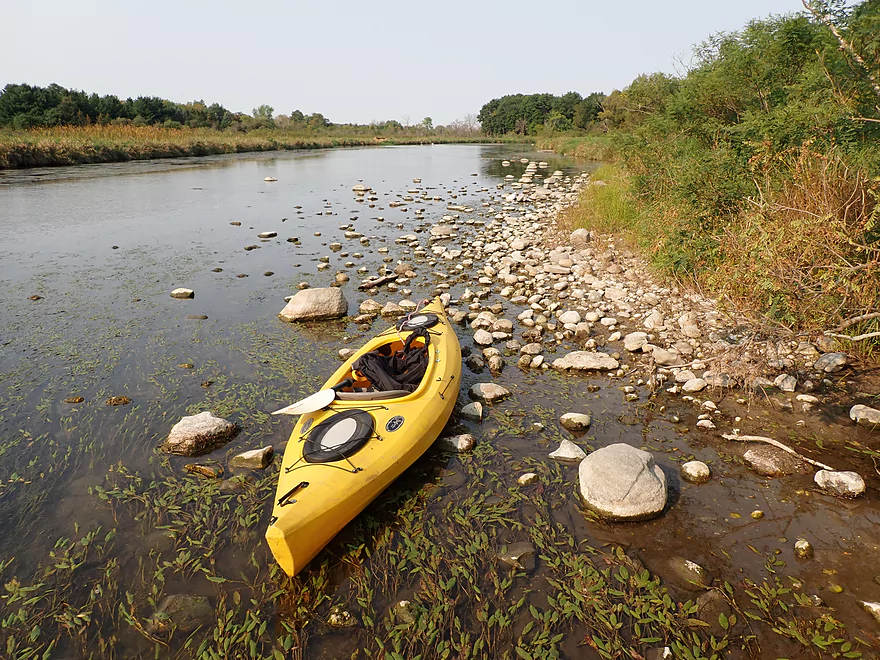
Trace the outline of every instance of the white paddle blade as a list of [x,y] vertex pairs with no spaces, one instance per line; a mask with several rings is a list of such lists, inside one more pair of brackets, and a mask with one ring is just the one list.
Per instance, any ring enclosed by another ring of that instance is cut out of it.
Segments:
[[333,389],[324,389],[286,407],[275,411],[270,414],[275,415],[300,415],[314,412],[328,406],[335,399],[336,393]]

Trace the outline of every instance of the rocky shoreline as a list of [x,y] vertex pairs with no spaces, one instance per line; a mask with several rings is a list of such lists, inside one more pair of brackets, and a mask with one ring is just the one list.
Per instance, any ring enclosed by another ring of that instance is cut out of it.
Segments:
[[[278,316],[286,322],[311,322],[348,316],[362,335],[369,335],[379,317],[397,317],[418,308],[412,290],[431,290],[442,299],[451,321],[469,329],[462,337],[462,352],[469,377],[485,379],[469,388],[470,402],[460,402],[453,426],[478,424],[491,414],[491,406],[512,393],[487,377],[499,378],[506,368],[601,375],[633,405],[657,401],[656,412],[683,434],[701,435],[736,456],[758,475],[772,478],[813,473],[816,490],[832,497],[853,498],[865,495],[865,475],[826,465],[803,449],[754,432],[766,433],[749,415],[752,403],[763,399],[776,409],[800,416],[793,428],[807,426],[802,416],[831,415],[826,400],[841,408],[839,380],[854,373],[854,361],[833,337],[817,336],[807,342],[773,334],[722,308],[716,300],[656,278],[643,258],[617,238],[565,227],[565,213],[586,186],[602,186],[587,174],[567,176],[560,171],[541,177],[545,164],[530,162],[519,181],[510,176],[492,192],[483,188],[487,198],[480,208],[447,200],[445,214],[435,223],[416,211],[415,226],[395,225],[414,232],[400,235],[392,248],[378,248],[385,264],[376,275],[361,267],[360,298],[354,315],[341,289],[350,279],[344,269],[336,272],[334,287],[314,288],[304,283]],[[652,453],[618,441],[587,453],[577,442],[591,426],[590,411],[576,410],[561,415],[559,425],[571,433],[547,459],[579,465],[575,477],[582,503],[595,515],[607,521],[640,521],[664,515],[669,509],[670,477],[655,461]],[[704,590],[702,606],[712,608],[712,579],[705,567],[678,555],[669,561],[670,574],[688,589]],[[470,426],[438,439],[439,451],[470,452],[481,442],[480,434]],[[679,480],[697,488],[716,478],[712,467],[693,459],[680,465]],[[339,226],[343,237],[329,249],[344,259],[347,240],[354,250],[368,248],[372,237],[349,224]],[[880,426],[880,410],[852,400],[846,424],[866,426],[868,433]],[[419,186],[388,206],[405,211],[408,205],[440,200]],[[796,557],[812,559],[813,547],[805,538],[787,541]],[[352,188],[358,202],[376,202],[376,195],[367,184]],[[540,482],[540,475],[527,471],[515,479],[520,488]],[[691,430],[669,402],[676,401],[696,419]],[[862,608],[880,621],[878,602],[858,601]],[[600,386],[584,383],[572,375],[572,386],[592,392]],[[321,257],[317,269],[327,273],[331,259]],[[535,552],[526,541],[516,557]],[[353,351],[344,347],[338,354],[345,360]],[[760,519],[764,511],[755,508],[751,518]]]
[[[817,465],[816,485],[836,496],[855,497],[866,491],[863,476],[816,462],[770,437],[740,435],[743,418],[720,407],[717,399],[733,396],[742,408],[757,394],[770,399],[782,410],[803,413],[820,411],[822,390],[834,387],[834,376],[853,366],[836,339],[822,335],[805,342],[771,334],[720,308],[716,300],[658,280],[644,260],[618,239],[564,226],[565,210],[577,202],[584,187],[605,185],[586,174],[567,176],[559,170],[545,177],[538,172],[547,164],[530,161],[518,182],[512,175],[491,194],[482,211],[449,201],[446,214],[434,224],[417,214],[416,233],[399,236],[400,260],[360,285],[371,297],[360,302],[355,322],[367,333],[376,317],[395,317],[415,309],[417,303],[407,298],[380,303],[374,298],[396,293],[413,294],[406,286],[427,268],[452,321],[472,329],[472,346],[463,345],[466,367],[475,375],[487,369],[496,376],[511,362],[522,370],[553,369],[568,372],[602,372],[619,382],[628,402],[649,398],[662,389],[692,406],[697,415],[696,428],[727,440],[753,444],[739,454],[761,476],[796,474]],[[338,288],[306,289],[291,298],[280,316],[286,322],[345,316],[349,305]],[[850,410],[851,421],[874,429],[880,421],[879,410],[857,402]],[[370,187],[361,183],[353,187],[357,200],[376,200]],[[563,446],[555,458],[580,461],[579,448]],[[414,188],[395,208],[430,197]],[[479,421],[483,413],[472,406],[464,406],[461,417]],[[350,226],[342,226],[347,240],[369,241]],[[450,290],[459,281],[468,286],[455,298]],[[471,389],[472,399],[493,400]]]

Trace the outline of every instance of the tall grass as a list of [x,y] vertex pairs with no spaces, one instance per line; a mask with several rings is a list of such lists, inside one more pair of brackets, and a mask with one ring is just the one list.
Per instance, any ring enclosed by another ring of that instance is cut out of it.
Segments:
[[617,149],[613,141],[609,136],[602,135],[575,136],[571,135],[556,135],[558,136],[538,137],[536,144],[539,149],[548,149],[560,154],[584,159],[600,161],[613,161],[617,154]]
[[880,301],[880,208],[878,201],[880,182],[847,165],[838,153],[820,154],[803,147],[775,157],[769,174],[757,185],[757,192],[718,237],[720,260],[726,272],[710,272],[707,279],[717,288],[733,297],[748,300],[774,318],[793,327],[803,326],[830,330],[848,318],[879,309]]
[[629,194],[629,179],[624,170],[617,165],[605,164],[591,174],[591,184],[581,194],[579,204],[568,209],[564,221],[573,228],[585,228],[603,233],[620,233],[646,247],[646,239],[649,234],[646,230],[646,215],[641,213],[636,202]]
[[[667,173],[656,169],[648,175],[636,166],[637,175],[620,162],[602,166],[592,176],[593,183],[582,192],[579,204],[567,212],[567,225],[623,235],[644,250],[657,268],[669,276],[691,281],[746,308],[796,330],[819,331],[835,329],[850,318],[880,309],[880,181],[851,166],[837,153],[821,154],[804,147],[773,156],[765,163],[757,163],[751,194],[741,198],[726,213],[709,221],[681,192],[693,185],[686,160],[667,157]],[[877,330],[875,318],[849,328],[853,335]],[[704,171],[704,196],[721,184]],[[646,175],[653,193],[645,195]]]
[[18,131],[7,129],[0,130],[0,169],[7,169],[189,156],[198,156],[228,153],[389,144],[454,143],[513,141],[505,138],[488,138],[478,135],[415,135],[400,134],[350,135],[342,128],[333,131],[315,132],[301,132],[273,129],[262,129],[248,132],[220,131],[207,128],[165,128],[156,126],[93,125],[89,126],[66,126]]

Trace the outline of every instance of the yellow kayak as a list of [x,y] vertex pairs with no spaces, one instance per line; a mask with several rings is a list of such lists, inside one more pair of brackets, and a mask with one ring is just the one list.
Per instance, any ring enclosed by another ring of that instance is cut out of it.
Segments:
[[[320,410],[300,415],[284,454],[272,516],[265,536],[275,558],[286,574],[295,575],[349,522],[421,456],[441,432],[453,410],[460,386],[461,368],[460,344],[439,300],[435,300],[369,341],[336,371],[317,395],[329,399]],[[377,376],[371,381],[361,370],[371,356],[401,356],[411,334],[408,350],[419,349],[428,356],[424,376],[410,385],[415,390],[391,389]]]

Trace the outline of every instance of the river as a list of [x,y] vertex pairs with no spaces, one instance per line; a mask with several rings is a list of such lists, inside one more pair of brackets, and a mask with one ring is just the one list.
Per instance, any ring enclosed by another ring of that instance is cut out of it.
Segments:
[[[185,458],[162,455],[156,448],[179,417],[209,409],[242,427],[232,443],[197,461],[223,466],[233,453],[269,444],[282,448],[293,422],[267,415],[318,388],[339,362],[338,349],[358,345],[371,334],[344,320],[300,326],[283,323],[276,316],[300,283],[326,287],[342,271],[351,313],[366,296],[356,290],[360,280],[403,258],[416,264],[419,276],[396,293],[380,292],[379,302],[430,296],[445,279],[454,298],[477,283],[467,269],[457,278],[439,278],[434,267],[395,240],[449,214],[448,204],[472,206],[475,221],[495,215],[499,186],[524,173],[521,157],[573,175],[596,167],[517,145],[436,145],[233,155],[0,173],[0,579],[8,585],[1,612],[9,657],[96,657],[403,657],[600,657],[606,628],[626,619],[627,629],[614,635],[643,650],[687,638],[689,591],[673,587],[668,604],[657,581],[621,588],[620,570],[642,570],[615,553],[623,547],[656,574],[670,555],[684,555],[709,567],[717,582],[758,594],[741,602],[767,619],[751,641],[742,609],[727,651],[737,658],[802,652],[798,643],[767,632],[767,620],[824,636],[817,615],[841,617],[853,636],[872,624],[853,599],[880,600],[880,587],[861,553],[877,553],[880,509],[872,498],[852,503],[802,494],[810,479],[761,480],[705,439],[682,431],[660,407],[676,408],[691,427],[697,416],[672,399],[627,401],[615,381],[597,376],[589,392],[580,380],[545,372],[516,370],[514,356],[498,380],[514,391],[480,426],[454,419],[449,427],[478,436],[472,455],[428,453],[293,580],[279,573],[263,541],[279,460],[265,473],[249,473],[243,490],[221,493],[216,482],[184,473]],[[545,457],[567,433],[557,425],[561,413],[587,409],[594,417],[585,448],[621,441],[651,449],[671,475],[686,456],[723,466],[724,476],[693,492],[673,481],[671,509],[652,522],[611,526],[584,514],[576,496],[576,468]],[[149,617],[167,594],[204,595],[214,610],[199,631],[170,633]],[[827,602],[814,615],[779,607],[776,580],[790,588],[790,576]],[[508,545],[525,540],[537,547],[537,568],[512,572],[498,559]],[[790,550],[800,534],[813,539],[822,563],[797,563]],[[538,488],[518,489],[515,476],[529,469],[542,476]],[[470,385],[492,377],[463,369],[462,402]],[[839,448],[840,457],[866,473],[870,463]],[[179,286],[195,290],[194,300],[175,300],[168,293]],[[376,199],[358,198],[351,190],[359,182],[373,188]],[[708,655],[713,643],[703,626],[692,624]],[[364,241],[342,237],[347,226],[365,235]],[[792,423],[768,412],[765,425]],[[462,346],[471,346],[470,330],[460,328]],[[727,633],[713,622],[710,630],[720,641]],[[668,621],[632,624],[653,614]],[[110,397],[126,397],[128,404],[107,405]],[[837,429],[837,436],[855,438],[851,429]]]

